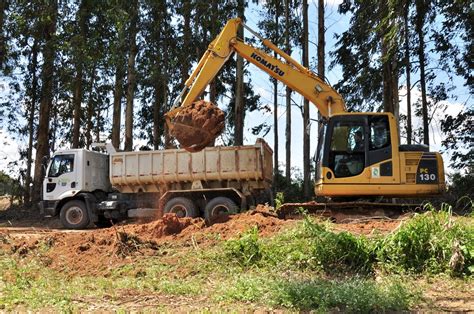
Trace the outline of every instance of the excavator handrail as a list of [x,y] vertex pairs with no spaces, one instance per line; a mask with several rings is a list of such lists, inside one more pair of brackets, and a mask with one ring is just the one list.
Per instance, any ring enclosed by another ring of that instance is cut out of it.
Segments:
[[[186,82],[183,89],[170,110],[166,115],[167,123],[179,112],[180,106],[187,106],[191,104],[199,97],[210,82],[214,78],[231,55],[235,52],[273,77],[286,85],[306,98],[316,106],[323,117],[327,118],[337,113],[347,112],[343,97],[321,78],[309,69],[303,66],[271,42],[243,23],[239,17],[228,21],[218,36],[213,40]],[[237,37],[237,32],[240,25],[263,42],[264,45],[285,60],[284,62],[257,48]]]

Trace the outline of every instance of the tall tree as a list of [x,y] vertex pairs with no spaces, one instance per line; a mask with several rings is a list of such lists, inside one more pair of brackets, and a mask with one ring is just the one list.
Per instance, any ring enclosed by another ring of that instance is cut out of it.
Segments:
[[56,25],[58,10],[58,5],[57,0],[51,0],[44,3],[41,12],[41,17],[43,37],[45,42],[43,49],[43,63],[41,76],[42,82],[38,129],[34,176],[33,195],[32,199],[35,203],[40,200],[41,194],[43,174],[42,172],[43,158],[49,156],[49,126],[50,114],[53,103],[54,64],[56,51],[55,40]]
[[[278,118],[278,81],[274,78],[272,79],[273,83],[274,101],[273,105],[274,115],[274,126],[273,124],[274,132],[274,175],[275,177],[279,175],[279,141]],[[274,41],[275,43],[279,42],[280,38],[279,31],[280,7],[279,1],[276,1],[274,5],[275,7],[275,11],[274,20],[275,26]],[[277,185],[277,180],[274,180],[274,186],[275,192],[279,188]],[[276,51],[274,56],[277,56]]]
[[79,148],[79,143],[80,130],[82,111],[81,106],[83,98],[83,73],[86,46],[87,28],[90,11],[90,7],[88,5],[88,0],[81,0],[77,14],[78,32],[74,37],[72,44],[73,44],[75,68],[76,72],[73,85],[73,108],[74,106],[73,121],[72,148]]
[[399,4],[395,1],[389,2],[381,2],[380,14],[380,23],[378,29],[379,36],[381,41],[381,56],[382,66],[383,88],[383,103],[384,111],[393,113],[397,122],[399,119],[399,98],[398,87],[399,65],[398,60],[399,14],[400,16]]
[[[326,80],[325,75],[325,30],[325,13],[324,0],[318,0],[318,35],[317,58],[317,62],[318,74],[321,79]],[[323,127],[323,121],[322,116],[318,109],[318,134],[317,149],[318,155],[321,151],[321,147],[324,140],[322,131]],[[321,159],[317,161],[316,167],[317,169],[321,166],[319,163]],[[322,158],[320,155],[319,158]],[[316,178],[317,181],[319,178]]]
[[6,39],[4,35],[4,29],[6,12],[8,8],[9,0],[3,0],[1,1],[0,2],[0,69],[4,70],[3,69],[4,65],[6,61],[7,50],[6,45]]
[[[310,148],[309,125],[309,102],[305,97],[303,108],[303,190],[305,198],[309,198],[311,194],[311,185],[310,162]],[[308,4],[307,0],[303,0],[303,30],[302,41],[303,49],[302,60],[303,66],[309,68],[309,38],[308,15]]]
[[407,107],[407,123],[406,127],[407,137],[407,143],[409,146],[412,142],[412,121],[411,98],[411,72],[410,43],[409,20],[410,6],[411,0],[403,0],[403,14],[404,36],[404,41],[405,67],[406,79],[407,101],[406,99]]
[[125,151],[133,151],[133,124],[134,102],[134,97],[136,85],[135,60],[138,51],[136,37],[138,31],[139,9],[139,4],[138,0],[132,0],[130,8],[130,22],[128,31],[129,39],[129,52],[127,70],[127,90],[126,101],[125,124]]
[[423,140],[424,144],[429,146],[429,130],[428,109],[428,105],[426,85],[426,72],[425,68],[426,64],[425,55],[425,45],[424,32],[423,28],[425,24],[426,15],[429,9],[430,4],[430,0],[415,0],[416,9],[415,28],[417,34],[418,40],[418,48],[417,52],[419,61],[420,81],[421,90],[422,106],[423,134]]
[[[285,145],[286,152],[285,171],[286,183],[288,186],[291,182],[291,93],[292,93],[291,89],[287,85],[286,90],[286,121],[285,138],[286,142]],[[290,40],[290,30],[291,26],[290,17],[290,0],[285,0],[285,30],[284,34],[285,38],[285,52],[289,55],[291,55]]]
[[31,177],[31,170],[33,162],[32,156],[33,150],[34,139],[35,123],[34,119],[36,114],[38,98],[38,79],[37,75],[38,69],[38,61],[39,47],[38,38],[35,36],[33,39],[33,43],[32,47],[30,60],[29,65],[29,71],[31,75],[31,84],[29,90],[30,97],[29,101],[28,112],[28,122],[27,126],[28,136],[28,142],[26,159],[25,186],[25,191],[24,200],[25,204],[29,204],[31,199],[30,191]]
[[[244,116],[244,64],[243,57],[237,54],[236,65],[236,76],[235,99],[235,107],[234,140],[234,145],[243,145]],[[237,12],[239,17],[245,22],[245,0],[237,0]],[[242,26],[240,26],[238,32],[238,37],[244,39],[244,30]]]

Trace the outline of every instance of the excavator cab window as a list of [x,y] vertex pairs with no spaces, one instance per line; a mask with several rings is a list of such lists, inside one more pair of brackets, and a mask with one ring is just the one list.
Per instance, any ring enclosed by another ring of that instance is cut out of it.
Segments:
[[365,165],[366,137],[365,126],[364,120],[353,120],[351,121],[339,121],[334,123],[331,138],[329,154],[329,166],[334,173],[336,178],[347,177],[358,175],[363,171]]

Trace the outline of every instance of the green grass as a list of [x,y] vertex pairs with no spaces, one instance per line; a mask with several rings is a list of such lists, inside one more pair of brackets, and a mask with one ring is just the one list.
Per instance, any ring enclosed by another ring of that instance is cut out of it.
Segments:
[[[421,302],[421,291],[417,283],[422,278],[430,278],[436,274],[444,273],[448,282],[453,275],[463,277],[460,281],[469,283],[473,260],[472,255],[474,244],[472,218],[454,220],[449,210],[416,215],[391,234],[371,238],[333,231],[330,223],[321,223],[307,217],[293,228],[269,238],[259,238],[257,227],[252,227],[235,239],[219,242],[215,246],[203,249],[196,246],[170,246],[166,248],[167,254],[153,257],[142,257],[128,264],[118,267],[104,276],[71,276],[48,268],[42,257],[54,243],[47,239],[38,244],[36,250],[24,258],[0,251],[0,307],[5,310],[26,309],[54,309],[62,311],[79,311],[98,301],[120,309],[119,300],[132,292],[138,295],[156,295],[184,297],[204,301],[206,307],[251,310],[257,307],[301,310],[363,312],[398,311],[409,310]],[[463,265],[454,270],[448,265],[455,250],[463,256]],[[163,310],[173,311],[175,306],[163,304]],[[130,241],[140,241],[132,237],[126,237]]]

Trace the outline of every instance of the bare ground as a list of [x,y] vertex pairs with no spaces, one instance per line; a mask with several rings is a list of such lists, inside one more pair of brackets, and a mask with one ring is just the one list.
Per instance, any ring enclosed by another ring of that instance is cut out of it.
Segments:
[[[268,237],[296,225],[296,220],[280,220],[264,206],[255,210],[233,216],[209,226],[200,218],[191,219],[187,218],[180,219],[169,214],[162,219],[146,223],[126,223],[103,229],[92,229],[76,231],[62,229],[58,220],[41,218],[37,213],[19,211],[15,215],[6,211],[0,211],[0,250],[20,258],[32,256],[38,247],[46,245],[50,248],[42,255],[43,263],[53,270],[65,273],[69,276],[79,276],[88,275],[105,276],[118,267],[136,262],[144,256],[161,256],[162,260],[173,259],[166,254],[168,247],[196,247],[203,248],[215,245],[218,241],[236,237],[253,226],[257,226],[261,237]],[[164,307],[186,311],[207,308],[211,306],[208,300],[182,296],[143,295],[136,292],[124,291],[119,299],[106,300],[102,303],[92,299],[82,298],[74,301],[94,310],[101,310],[124,307],[135,310],[153,308],[157,303]],[[424,303],[421,309],[451,311],[474,311],[474,288],[462,290],[440,280],[435,280],[431,283],[424,283]],[[376,233],[386,234],[398,228],[401,222],[410,216],[397,219],[344,218],[343,222],[336,222],[334,229],[341,231],[346,231],[356,234],[370,235]],[[132,235],[132,238],[124,239],[126,235]]]

